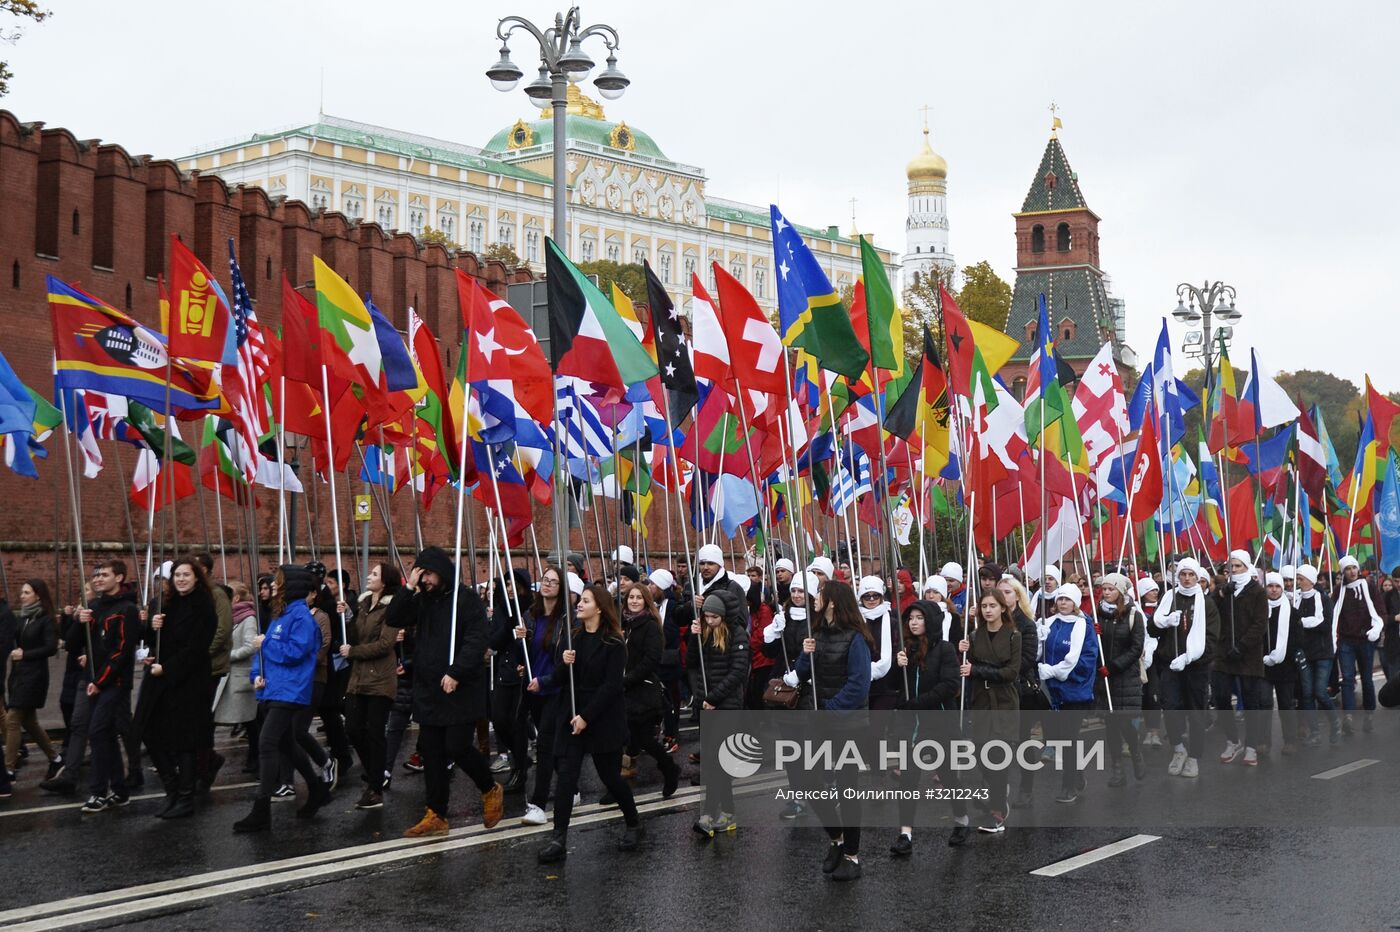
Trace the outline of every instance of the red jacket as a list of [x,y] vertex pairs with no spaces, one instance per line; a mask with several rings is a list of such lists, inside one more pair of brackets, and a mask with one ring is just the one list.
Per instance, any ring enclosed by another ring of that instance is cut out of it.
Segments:
[[751,665],[754,670],[772,667],[775,663],[774,659],[764,654],[764,633],[773,620],[774,614],[771,606],[766,603],[761,603],[757,611],[751,614],[750,623],[750,631]]

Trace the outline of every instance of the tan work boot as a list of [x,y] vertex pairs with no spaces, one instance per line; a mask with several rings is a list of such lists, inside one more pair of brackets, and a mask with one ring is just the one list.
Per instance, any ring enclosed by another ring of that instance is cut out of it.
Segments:
[[483,815],[484,827],[488,829],[494,828],[502,818],[504,793],[503,788],[500,784],[496,784],[482,796],[484,811]]
[[410,838],[419,837],[444,836],[449,833],[449,823],[430,808],[427,808],[423,817],[417,824],[404,832],[404,837]]

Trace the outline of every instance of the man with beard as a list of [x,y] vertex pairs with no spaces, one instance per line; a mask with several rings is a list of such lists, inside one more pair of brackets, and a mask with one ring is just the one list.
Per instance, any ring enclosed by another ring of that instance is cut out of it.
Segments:
[[491,829],[502,816],[503,788],[495,782],[487,760],[474,743],[477,722],[488,716],[486,696],[486,654],[490,632],[485,604],[473,590],[457,583],[450,556],[439,547],[428,547],[418,554],[406,585],[407,593],[392,600],[384,621],[391,627],[411,629],[416,641],[413,676],[413,719],[420,724],[420,752],[423,760],[427,798],[425,816],[403,834],[407,837],[448,835],[449,826],[445,817],[449,801],[451,774],[448,763],[455,763],[482,791],[484,827]]

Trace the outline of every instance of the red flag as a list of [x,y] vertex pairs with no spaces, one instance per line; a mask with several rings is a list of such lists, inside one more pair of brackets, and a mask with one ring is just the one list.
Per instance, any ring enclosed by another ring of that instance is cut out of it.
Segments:
[[697,276],[692,273],[692,324],[691,328],[693,371],[697,377],[722,383],[730,377],[730,359],[728,346],[717,308]]
[[1160,507],[1163,495],[1163,481],[1160,452],[1154,417],[1145,418],[1139,437],[1129,485],[1132,508],[1130,517],[1133,522],[1147,521]]
[[719,299],[723,328],[727,341],[732,374],[742,388],[783,396],[787,389],[783,363],[783,345],[775,329],[745,287],[715,261],[713,265]]
[[321,385],[322,358],[320,346],[321,331],[316,307],[291,286],[284,271],[282,286],[283,307],[282,324],[283,369],[286,379],[309,385],[319,392]]
[[169,320],[165,321],[168,340],[168,351],[172,356],[217,362],[236,362],[230,330],[230,311],[211,273],[177,236],[171,235],[171,268]]
[[1390,434],[1392,421],[1400,414],[1400,405],[1375,389],[1367,374],[1366,382],[1367,405],[1371,416],[1375,437],[1383,460],[1385,453],[1391,449]]
[[975,344],[972,332],[964,316],[947,290],[940,283],[940,296],[944,321],[945,339],[948,355],[948,375],[954,392],[963,397],[971,397],[971,377]]
[[1248,547],[1250,542],[1257,540],[1260,536],[1253,479],[1247,477],[1229,489],[1228,496],[1229,520],[1231,541],[1235,547]]

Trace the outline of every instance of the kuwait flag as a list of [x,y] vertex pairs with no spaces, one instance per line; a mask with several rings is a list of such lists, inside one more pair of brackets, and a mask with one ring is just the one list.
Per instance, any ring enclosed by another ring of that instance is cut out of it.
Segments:
[[625,392],[629,387],[657,376],[658,368],[637,337],[603,294],[583,273],[568,260],[555,242],[547,238],[546,266],[551,365],[557,375],[575,376]]

